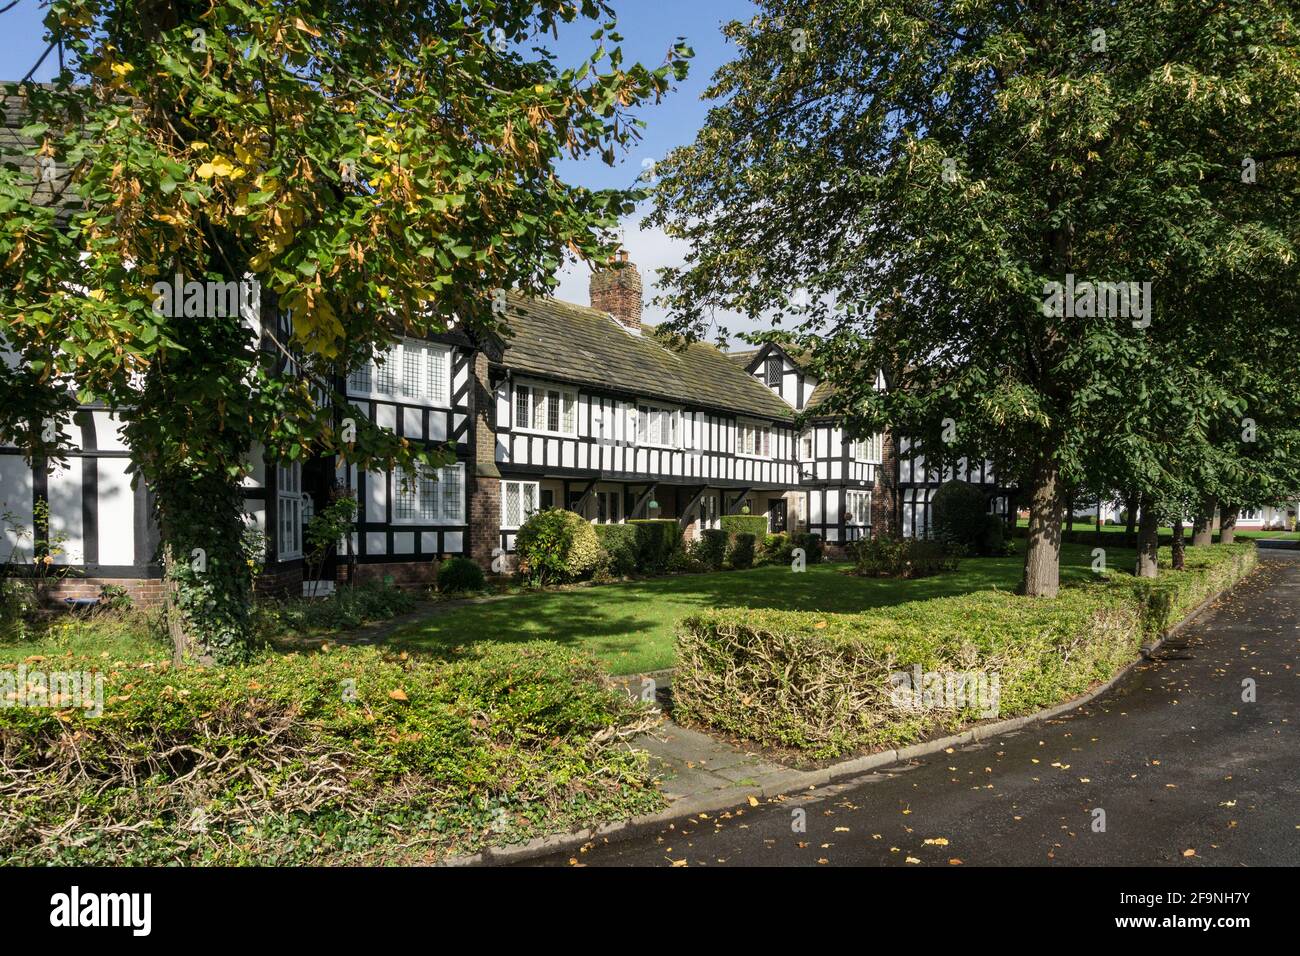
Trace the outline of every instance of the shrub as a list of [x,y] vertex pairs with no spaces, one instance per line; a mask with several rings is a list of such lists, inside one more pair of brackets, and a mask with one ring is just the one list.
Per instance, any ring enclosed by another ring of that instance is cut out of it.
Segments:
[[100,587],[99,601],[100,606],[114,611],[127,611],[132,608],[133,602],[127,589],[120,585],[106,584]]
[[460,556],[454,556],[445,561],[439,566],[437,574],[437,587],[441,592],[451,593],[482,590],[485,586],[485,576],[483,570],[475,562]]
[[952,551],[968,553],[980,553],[987,526],[985,517],[988,513],[988,499],[984,491],[972,483],[960,480],[951,480],[941,485],[934,495],[932,502],[933,537]]
[[604,524],[592,526],[605,553],[603,570],[609,575],[624,577],[635,573],[637,569],[639,545],[636,528],[629,524]]
[[985,518],[985,526],[983,535],[980,542],[979,553],[988,556],[1004,556],[1014,552],[1014,545],[1008,542],[1005,524],[1001,517],[995,514],[987,514]]
[[516,548],[521,576],[537,585],[574,581],[595,568],[600,556],[600,545],[593,527],[586,519],[572,511],[560,509],[547,509],[532,513],[520,528],[516,537]]
[[637,570],[649,574],[662,573],[666,570],[673,555],[682,549],[682,542],[680,525],[677,519],[634,519],[627,522],[629,526],[633,527],[637,536]]
[[[0,758],[3,772],[26,781],[0,805],[0,858],[15,864],[320,864],[417,862],[477,849],[483,840],[509,842],[662,806],[643,756],[630,751],[623,742],[655,723],[646,706],[608,688],[594,660],[552,644],[516,644],[485,649],[450,662],[386,656],[374,649],[342,648],[319,654],[272,656],[246,666],[175,669],[155,663],[110,665],[97,657],[76,664],[103,673],[105,706],[98,718],[78,709],[0,708]],[[202,812],[205,828],[192,827],[195,813]]]
[[872,577],[920,578],[957,570],[959,558],[947,550],[941,542],[934,540],[899,538],[881,535],[874,537],[861,539],[853,547],[856,574]]
[[765,516],[756,516],[745,514],[738,515],[724,515],[720,517],[720,527],[730,538],[740,533],[749,533],[759,538],[767,533],[767,520]]
[[762,543],[756,556],[756,563],[761,564],[784,563],[791,563],[793,547],[789,535],[785,533],[777,533],[773,534],[765,534],[759,539]]
[[696,550],[693,546],[689,549],[677,549],[670,557],[667,564],[666,571],[670,574],[701,573],[709,569],[696,554]]
[[819,534],[806,532],[797,532],[791,535],[791,550],[802,548],[805,554],[805,560],[807,564],[814,564],[821,563],[824,557],[824,542]]
[[257,601],[254,606],[254,624],[257,635],[263,641],[287,634],[349,630],[359,627],[368,622],[386,620],[414,609],[417,601],[412,595],[390,584],[378,582],[366,582],[350,586],[338,586],[333,593],[322,599],[293,599],[285,601]]
[[938,706],[912,706],[896,689],[947,677],[972,672],[985,676],[999,718],[1028,714],[1069,699],[1110,678],[1136,657],[1140,645],[1162,633],[1211,595],[1240,579],[1254,566],[1258,556],[1250,544],[1188,550],[1186,572],[1163,571],[1155,581],[1124,576],[1067,586],[1050,602],[993,590],[905,603],[851,615],[728,608],[699,612],[686,618],[677,631],[673,718],[687,724],[706,725],[765,745],[795,749],[819,760],[866,748],[902,746],[937,732],[951,732],[991,714],[969,701],[937,701]]
[[755,536],[747,532],[739,532],[731,540],[728,558],[733,568],[738,569],[746,569],[752,567],[755,554]]
[[722,569],[726,554],[728,538],[727,531],[719,529],[704,529],[700,538],[695,543],[694,549],[697,557],[708,569],[716,571]]

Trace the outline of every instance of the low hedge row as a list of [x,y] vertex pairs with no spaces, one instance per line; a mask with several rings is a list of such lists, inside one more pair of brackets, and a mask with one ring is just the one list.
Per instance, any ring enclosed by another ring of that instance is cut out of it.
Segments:
[[995,590],[901,604],[851,615],[723,609],[692,614],[678,628],[673,686],[675,718],[820,759],[861,750],[905,745],[939,731],[951,732],[988,714],[973,706],[899,707],[892,690],[901,673],[997,675],[999,718],[1027,714],[1074,697],[1108,679],[1135,657],[1141,644],[1175,623],[1205,598],[1245,576],[1258,560],[1253,543],[1187,549],[1186,572],[1164,571],[1152,582],[1124,575],[1063,589],[1055,600],[1030,599]]
[[[589,822],[640,813],[663,805],[644,757],[628,750],[622,742],[655,722],[647,707],[610,688],[592,659],[550,643],[498,646],[449,662],[384,655],[373,649],[335,649],[320,654],[272,656],[248,666],[174,669],[163,663],[107,664],[104,659],[28,658],[28,683],[34,670],[99,669],[104,679],[103,716],[45,706],[0,707],[0,859],[16,864],[242,864],[420,862]],[[13,663],[0,671],[8,686],[19,676]]]

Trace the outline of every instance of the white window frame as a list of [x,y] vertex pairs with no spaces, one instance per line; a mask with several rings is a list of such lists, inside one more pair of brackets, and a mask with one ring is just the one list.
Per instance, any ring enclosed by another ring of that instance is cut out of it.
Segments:
[[[346,387],[347,393],[352,396],[409,404],[447,408],[451,408],[451,347],[421,340],[404,339],[385,350],[382,364],[374,358],[348,376]],[[392,391],[379,388],[381,365],[384,372],[392,375]],[[415,356],[414,372],[415,380],[414,386],[407,382],[409,358]],[[431,382],[431,372],[435,369],[434,362],[441,381]],[[408,386],[415,389],[414,394],[408,394]]]
[[[846,525],[858,527],[871,527],[871,504],[872,492],[865,490],[849,490],[845,492],[845,512],[855,520],[846,518]],[[856,520],[864,514],[866,521]]]
[[[681,409],[653,402],[638,401],[634,409],[636,445],[640,447],[667,449],[680,449],[682,445],[682,432]],[[669,440],[663,440],[662,430],[665,422],[668,423],[672,434]],[[660,441],[651,440],[651,435],[657,424],[660,435]]]
[[301,461],[277,464],[277,516],[276,545],[277,561],[303,558],[303,502]]
[[[465,524],[465,480],[463,462],[436,469],[421,468],[410,478],[400,469],[395,469],[391,474],[392,522],[393,526],[440,526]],[[398,515],[399,498],[411,494],[414,514],[403,516]],[[447,489],[455,487],[455,494],[449,494]]]
[[[529,380],[518,380],[513,383],[510,396],[512,430],[523,433],[567,437],[577,437],[579,412],[578,391],[573,388]],[[549,428],[549,407],[547,403],[552,394],[556,395],[558,429]],[[527,397],[528,421],[520,422],[520,398],[526,393]],[[544,399],[541,408],[546,421],[546,427],[535,427],[539,408],[538,397]],[[570,418],[569,427],[565,429],[566,403]]]
[[851,459],[860,463],[880,464],[882,460],[883,442],[883,434],[878,432],[866,439],[856,439],[852,441],[850,448]]
[[[741,421],[737,423],[736,446],[736,454],[740,457],[768,460],[772,458],[773,432],[772,426],[765,423],[749,421]],[[747,440],[747,433],[752,433],[753,437],[752,443]],[[753,451],[745,450],[749,447],[753,447]]]
[[[799,461],[804,462],[816,461],[816,430],[811,428],[800,433],[798,451]],[[804,449],[804,442],[808,443],[808,452],[805,456]]]
[[[518,530],[530,515],[540,509],[540,486],[539,481],[502,479],[500,483],[501,487],[501,530]],[[508,505],[510,486],[515,487],[515,492],[519,497],[519,520],[513,523],[509,522],[509,509]],[[526,511],[524,488],[531,489],[533,507],[531,511]]]

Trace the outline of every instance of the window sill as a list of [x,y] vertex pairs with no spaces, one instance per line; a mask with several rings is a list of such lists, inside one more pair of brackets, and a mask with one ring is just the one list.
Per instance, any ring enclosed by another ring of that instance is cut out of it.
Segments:
[[579,437],[576,432],[566,432],[542,430],[515,426],[511,429],[511,433],[555,438],[575,438]]

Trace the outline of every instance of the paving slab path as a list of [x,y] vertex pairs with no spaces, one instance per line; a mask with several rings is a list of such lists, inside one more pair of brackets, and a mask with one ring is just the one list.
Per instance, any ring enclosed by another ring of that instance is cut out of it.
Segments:
[[[687,816],[621,841],[599,841],[532,861],[542,865],[960,865],[1300,865],[1300,551],[1261,548],[1261,567],[1107,692],[1066,715],[839,783],[763,798],[755,808],[739,797],[733,809]],[[688,730],[667,725],[661,742],[649,747],[671,772],[664,788],[670,795],[757,784],[770,794],[782,768]]]

